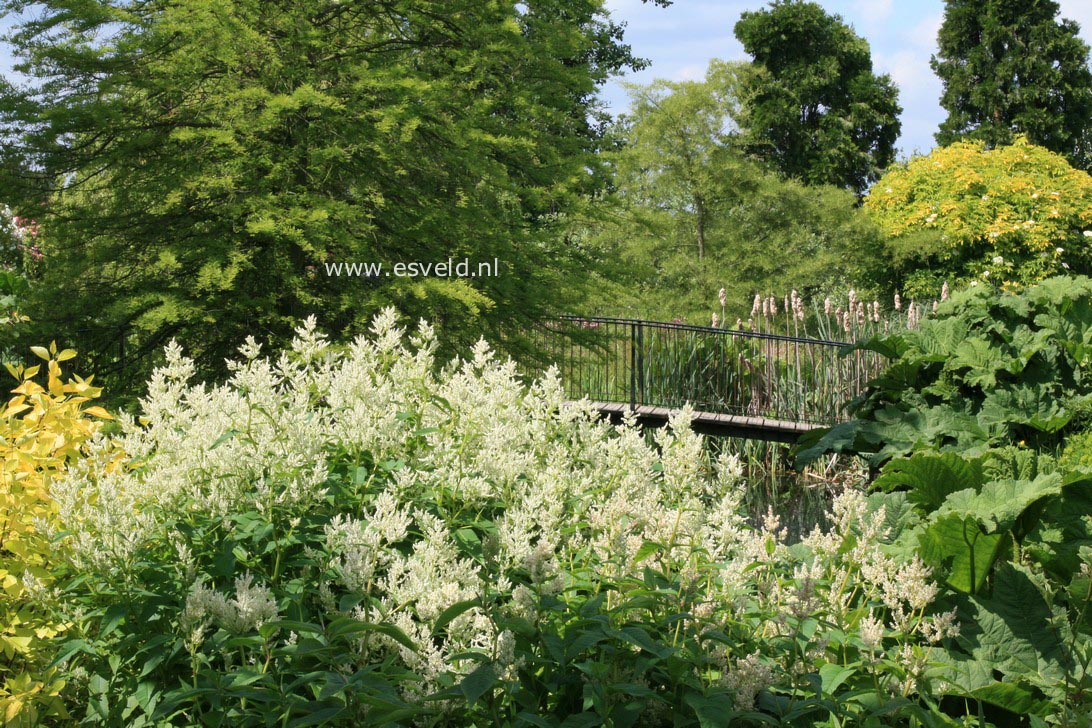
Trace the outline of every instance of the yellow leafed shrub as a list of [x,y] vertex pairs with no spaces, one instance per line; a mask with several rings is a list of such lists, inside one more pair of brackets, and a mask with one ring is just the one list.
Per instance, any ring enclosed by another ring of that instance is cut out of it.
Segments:
[[[1020,137],[1013,144],[988,150],[981,142],[958,142],[891,167],[870,191],[863,207],[891,239],[889,244],[905,273],[907,293],[932,296],[939,292],[941,282],[987,282],[1006,287],[1029,285],[1054,275],[1092,272],[1092,175],[1070,166],[1063,157]],[[923,282],[936,277],[933,291]],[[921,282],[915,291],[914,280]]]
[[[6,726],[33,726],[50,716],[65,717],[59,693],[64,684],[47,667],[50,655],[44,653],[48,641],[64,629],[64,625],[50,623],[31,597],[31,590],[48,589],[51,578],[48,538],[39,527],[51,519],[55,509],[49,497],[49,481],[80,456],[82,445],[97,431],[101,420],[111,417],[101,406],[85,406],[101,392],[91,384],[92,376],[85,379],[75,376],[64,381],[60,364],[76,355],[72,350],[57,351],[56,345],[31,349],[45,363],[29,367],[5,365],[18,384],[0,414],[0,449],[3,455],[3,468],[0,474],[0,640],[0,713]],[[35,381],[44,371],[45,386]]]

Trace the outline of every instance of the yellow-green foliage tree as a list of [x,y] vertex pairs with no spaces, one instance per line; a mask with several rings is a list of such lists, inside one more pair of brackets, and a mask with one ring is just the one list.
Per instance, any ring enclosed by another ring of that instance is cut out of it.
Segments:
[[1009,289],[1064,272],[1092,274],[1092,176],[1069,165],[1065,158],[1020,137],[1011,145],[988,149],[980,142],[958,142],[894,167],[874,185],[863,206],[890,237],[889,244],[895,264],[893,283],[913,295],[936,295],[945,279],[953,283],[987,281]]
[[[63,630],[63,625],[50,623],[36,608],[33,592],[48,589],[51,578],[49,566],[49,542],[39,525],[52,519],[55,509],[49,495],[49,482],[78,457],[85,442],[96,433],[101,420],[111,417],[102,407],[84,405],[100,395],[100,389],[92,386],[92,377],[63,379],[60,363],[76,356],[73,350],[58,351],[55,345],[31,348],[45,363],[29,367],[6,365],[18,383],[0,414],[0,450],[4,459],[0,475],[0,615],[0,716],[5,726],[37,726],[47,715],[65,716],[59,696],[62,683],[46,665],[50,656],[46,648],[49,640]],[[35,381],[44,368],[45,386]]]

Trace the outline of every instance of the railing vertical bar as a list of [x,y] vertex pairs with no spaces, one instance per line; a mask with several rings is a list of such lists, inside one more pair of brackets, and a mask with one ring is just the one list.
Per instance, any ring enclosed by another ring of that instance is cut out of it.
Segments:
[[637,335],[637,329],[639,325],[637,322],[632,322],[630,328],[630,358],[629,399],[631,409],[636,409],[636,357]]

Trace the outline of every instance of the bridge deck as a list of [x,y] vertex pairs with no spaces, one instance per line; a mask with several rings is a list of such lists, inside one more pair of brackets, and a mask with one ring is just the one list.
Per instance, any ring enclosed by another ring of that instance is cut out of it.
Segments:
[[[793,443],[804,433],[824,425],[812,424],[758,417],[707,412],[695,412],[692,426],[695,431],[706,434]],[[638,421],[643,425],[653,427],[665,426],[674,409],[660,406],[638,405],[635,409]],[[631,407],[629,403],[593,402],[592,406],[613,421],[619,421]]]

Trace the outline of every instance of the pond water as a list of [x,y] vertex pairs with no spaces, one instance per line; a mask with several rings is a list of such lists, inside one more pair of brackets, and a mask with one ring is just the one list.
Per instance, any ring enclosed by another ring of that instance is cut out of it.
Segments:
[[826,528],[829,524],[826,514],[834,497],[850,484],[859,482],[862,473],[857,462],[852,460],[834,461],[821,470],[809,469],[799,473],[794,469],[790,445],[732,438],[707,439],[711,455],[715,456],[724,449],[739,456],[744,466],[744,480],[746,484],[744,503],[752,525],[760,526],[769,510],[778,517],[790,543],[797,542],[816,527]]

